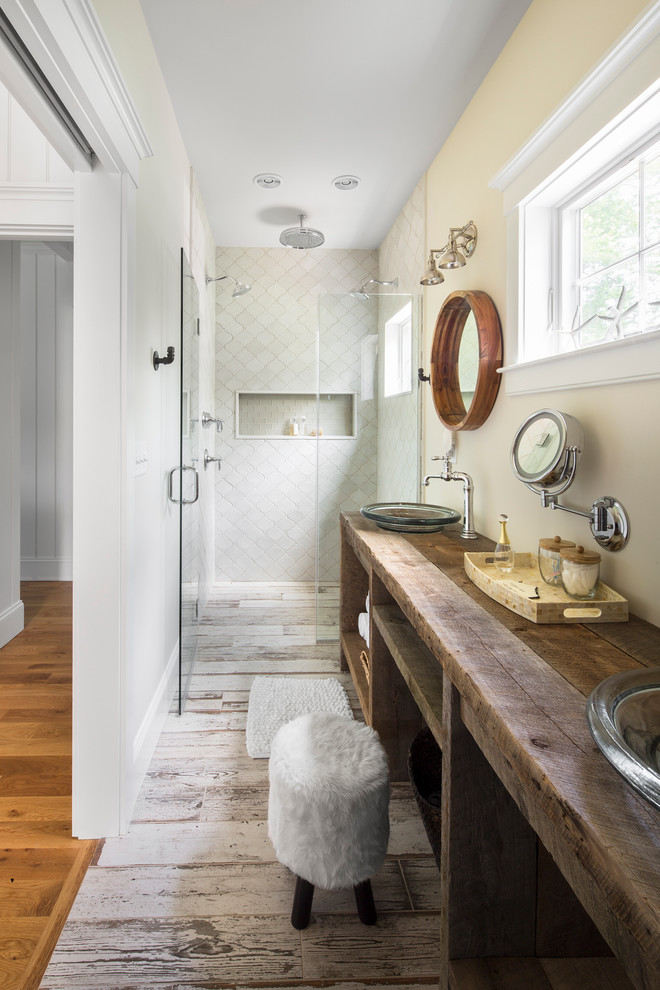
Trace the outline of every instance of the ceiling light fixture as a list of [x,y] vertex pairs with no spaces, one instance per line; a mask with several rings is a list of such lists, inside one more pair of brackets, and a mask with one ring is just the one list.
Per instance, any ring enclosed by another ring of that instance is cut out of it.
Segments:
[[448,241],[441,249],[430,249],[427,269],[420,280],[420,284],[428,286],[440,284],[445,280],[441,270],[451,270],[465,266],[467,260],[473,255],[477,241],[477,229],[473,221],[469,222],[461,228],[450,228]]
[[359,186],[360,180],[357,176],[351,175],[340,175],[332,180],[332,184],[338,189],[342,191],[351,190]]
[[276,188],[281,185],[282,181],[281,177],[279,175],[272,173],[261,173],[254,176],[253,181],[259,188],[272,189]]

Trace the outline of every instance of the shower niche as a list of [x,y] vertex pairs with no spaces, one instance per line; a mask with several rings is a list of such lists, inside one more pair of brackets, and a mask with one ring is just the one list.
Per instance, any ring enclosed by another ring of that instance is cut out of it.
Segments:
[[355,438],[357,434],[357,409],[354,392],[257,392],[237,391],[235,401],[236,439],[257,438],[267,439],[280,438],[291,439],[314,438],[335,440]]

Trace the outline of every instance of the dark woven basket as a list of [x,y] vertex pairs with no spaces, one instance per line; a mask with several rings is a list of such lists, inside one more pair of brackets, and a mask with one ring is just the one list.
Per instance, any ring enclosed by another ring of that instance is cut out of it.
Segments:
[[426,832],[439,870],[441,855],[441,809],[442,753],[432,733],[427,727],[420,731],[411,744],[408,757],[408,773]]

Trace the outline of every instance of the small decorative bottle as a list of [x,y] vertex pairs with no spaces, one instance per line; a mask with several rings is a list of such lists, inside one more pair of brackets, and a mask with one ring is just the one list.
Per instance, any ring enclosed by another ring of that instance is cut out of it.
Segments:
[[498,517],[501,526],[499,539],[495,548],[495,554],[494,559],[495,565],[501,572],[506,573],[512,571],[514,564],[514,552],[511,546],[506,526],[508,519],[507,514],[500,514]]

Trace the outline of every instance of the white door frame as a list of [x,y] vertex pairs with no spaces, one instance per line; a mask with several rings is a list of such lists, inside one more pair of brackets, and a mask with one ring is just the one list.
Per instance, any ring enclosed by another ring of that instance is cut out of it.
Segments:
[[125,571],[128,554],[127,497],[129,478],[127,449],[127,352],[133,322],[135,198],[140,160],[152,152],[89,0],[3,0],[3,10],[96,153],[98,160],[91,169],[75,149],[62,124],[46,112],[32,82],[24,78],[6,51],[0,52],[3,80],[37,123],[45,113],[48,140],[74,171],[74,365],[73,684],[73,834],[81,838],[116,835],[126,829],[124,691],[126,658]]

